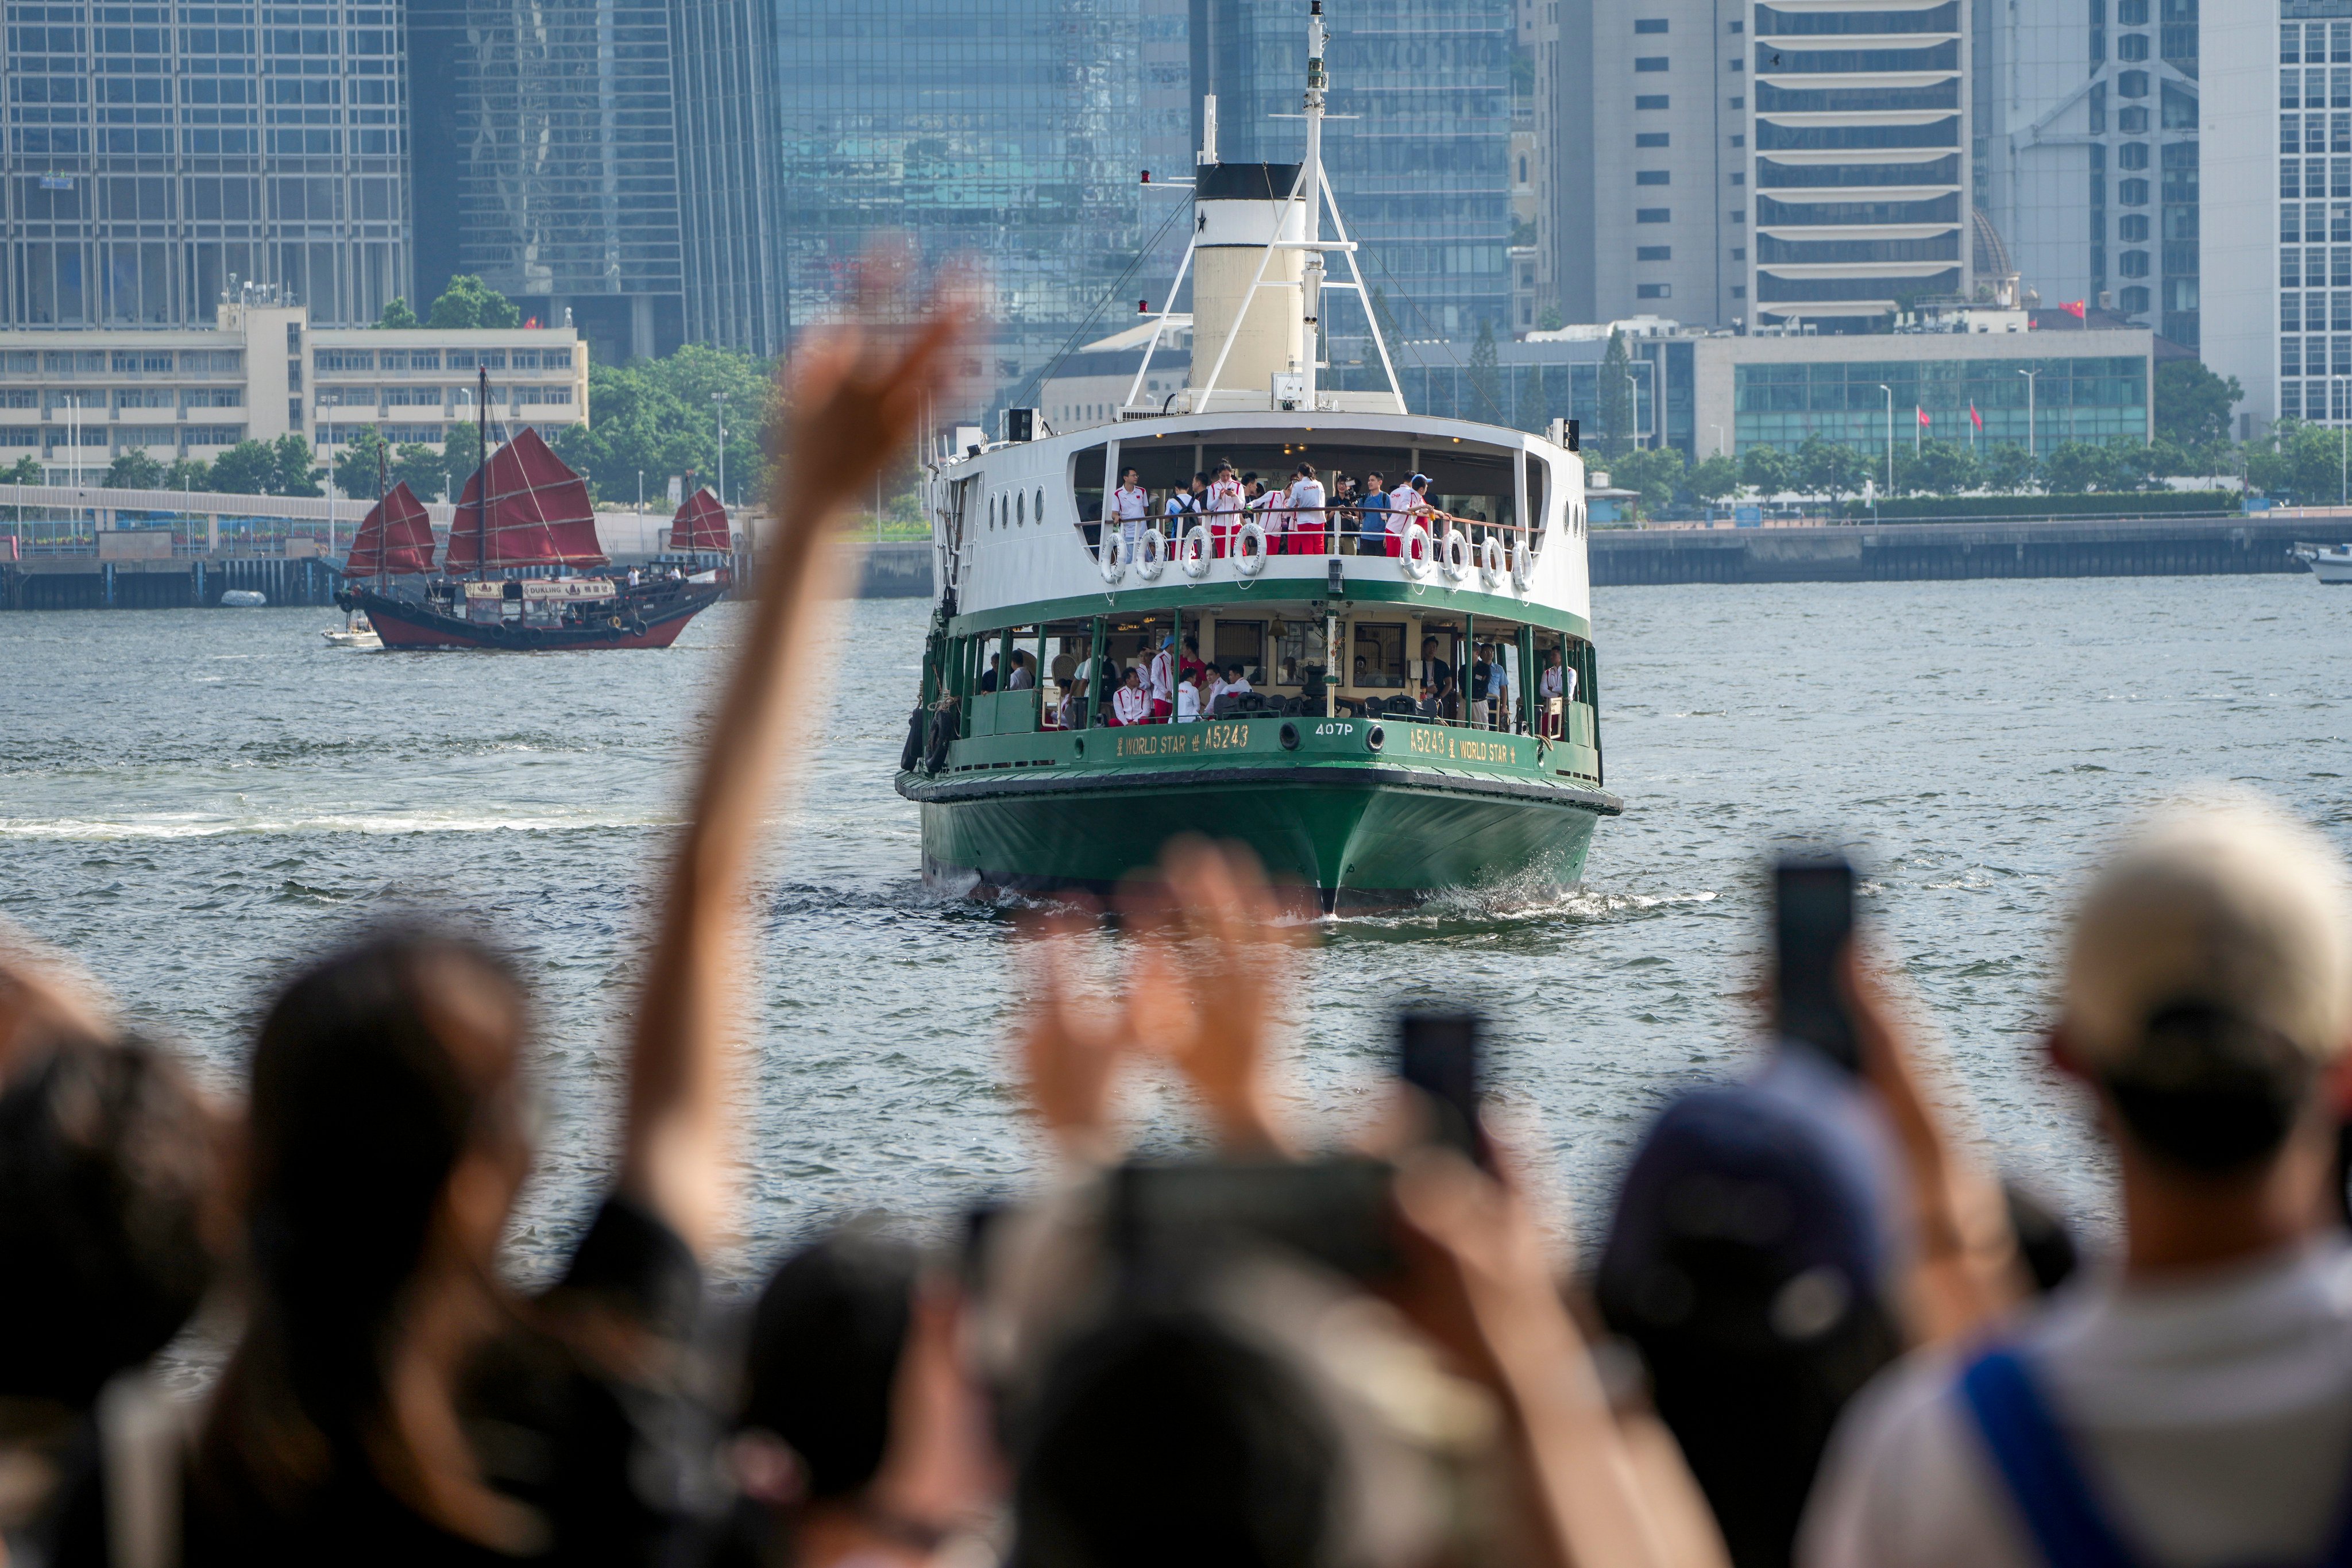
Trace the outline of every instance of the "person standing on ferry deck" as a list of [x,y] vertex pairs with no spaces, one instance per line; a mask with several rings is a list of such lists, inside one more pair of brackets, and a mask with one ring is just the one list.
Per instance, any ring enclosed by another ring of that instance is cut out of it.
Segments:
[[1162,515],[1171,548],[1181,542],[1191,523],[1191,517],[1200,510],[1200,497],[1205,487],[1202,478],[1196,474],[1192,490],[1171,488],[1164,503]]
[[1243,510],[1244,496],[1231,463],[1219,463],[1205,493],[1204,510],[1209,516],[1213,555],[1223,558],[1230,553],[1233,536],[1239,521],[1237,514]]
[[1358,553],[1362,556],[1384,554],[1390,501],[1383,489],[1384,477],[1376,470],[1367,474],[1363,493],[1356,501],[1360,518]]
[[1171,636],[1155,651],[1149,662],[1149,693],[1151,717],[1156,721],[1164,721],[1173,713],[1175,696],[1175,664],[1172,648],[1174,639]]
[[1292,553],[1318,554],[1323,553],[1328,496],[1312,463],[1303,462],[1297,466],[1286,497],[1290,510]]
[[1112,515],[1117,519],[1122,543],[1122,553],[1130,561],[1136,558],[1149,510],[1149,493],[1139,485],[1138,469],[1129,468],[1123,471],[1120,486],[1113,492]]
[[1401,555],[1405,529],[1430,510],[1424,494],[1429,481],[1426,476],[1415,474],[1402,481],[1388,494],[1389,519],[1385,542],[1387,554],[1392,557]]

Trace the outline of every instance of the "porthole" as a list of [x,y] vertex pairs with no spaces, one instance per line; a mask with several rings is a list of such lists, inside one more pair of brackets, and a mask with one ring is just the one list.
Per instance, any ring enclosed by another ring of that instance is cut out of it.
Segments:
[[1016,524],[1025,522],[1025,498],[1017,496],[1015,500],[1016,514]]
[[990,530],[994,530],[997,522],[997,498],[992,496],[988,501],[987,525]]
[[1045,497],[1044,489],[1041,486],[1035,492],[1034,510],[1042,525],[1045,510]]

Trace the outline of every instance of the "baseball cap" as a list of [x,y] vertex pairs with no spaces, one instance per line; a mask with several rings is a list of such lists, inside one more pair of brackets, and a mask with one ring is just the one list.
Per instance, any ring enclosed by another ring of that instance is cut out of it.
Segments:
[[[2184,1037],[2217,1039],[2252,1034],[2299,1057],[2307,1068],[2334,1061],[2352,1037],[2352,913],[2347,913],[2345,862],[2327,841],[2257,796],[2231,795],[2179,804],[2143,822],[2093,880],[2075,915],[2063,983],[2064,1027],[2069,1049],[2082,1068],[2104,1079],[2193,1077],[2198,1062],[2179,1060]],[[2234,1030],[2178,1030],[2158,1026],[2188,1012],[2231,1020]]]

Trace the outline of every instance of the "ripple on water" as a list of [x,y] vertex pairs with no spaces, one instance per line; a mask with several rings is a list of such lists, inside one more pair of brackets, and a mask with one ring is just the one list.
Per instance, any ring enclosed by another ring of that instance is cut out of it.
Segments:
[[[1870,917],[1942,1039],[1939,1073],[1990,1156],[2043,1172],[2045,1184],[2094,1213],[2107,1200],[2075,1106],[2041,1062],[2055,932],[2077,871],[2131,808],[2209,771],[2267,788],[2352,844],[2343,706],[2314,649],[2341,641],[2341,611],[2296,578],[1614,589],[1598,600],[1610,781],[1630,809],[1599,828],[1581,889],[1469,889],[1417,910],[1316,921],[1284,1005],[1296,1047],[1287,1094],[1298,1115],[1334,1136],[1370,1113],[1400,1002],[1465,1002],[1493,1018],[1493,1083],[1591,1223],[1642,1126],[1669,1093],[1744,1060],[1767,851],[1824,836],[1868,855]],[[288,962],[385,910],[438,910],[486,921],[520,954],[540,994],[546,1134],[519,1234],[526,1268],[551,1258],[609,1161],[611,1112],[646,894],[686,797],[688,750],[741,617],[731,605],[699,617],[670,654],[586,658],[340,658],[317,644],[327,613],[79,612],[0,616],[14,703],[0,739],[0,911],[76,950],[131,999],[135,1017],[185,1039],[209,1081],[232,1081],[256,1001]],[[1005,1087],[999,1038],[1022,966],[1008,947],[1024,899],[980,903],[920,883],[913,812],[888,786],[928,606],[877,601],[846,608],[797,799],[762,911],[754,1052],[746,1068],[747,1267],[814,1217],[877,1205],[935,1216],[1021,1181],[1043,1153]],[[1134,1097],[1152,1147],[1181,1148],[1195,1134],[1175,1097],[1149,1085]]]

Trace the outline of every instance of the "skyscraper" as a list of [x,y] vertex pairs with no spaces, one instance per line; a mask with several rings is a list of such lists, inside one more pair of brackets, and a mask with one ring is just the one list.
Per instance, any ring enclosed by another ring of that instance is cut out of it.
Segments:
[[1747,126],[1744,38],[1747,0],[1643,0],[1636,5],[1584,5],[1563,32],[1560,52],[1570,75],[1559,91],[1583,103],[1591,142],[1561,151],[1564,159],[1584,162],[1585,206],[1560,223],[1564,242],[1581,246],[1590,257],[1580,266],[1591,292],[1572,319],[1599,321],[1650,314],[1701,324],[1726,322],[1745,310],[1748,242],[1742,169]]
[[[1516,24],[1514,0],[1392,0],[1378,6],[1333,6],[1329,16],[1330,121],[1325,130],[1324,160],[1352,237],[1364,242],[1360,260],[1368,287],[1380,289],[1403,336],[1475,338],[1483,324],[1501,338],[1510,333],[1512,54]],[[1296,163],[1304,141],[1296,117],[1303,92],[1307,6],[1303,0],[1192,0],[1194,88],[1219,100],[1220,156],[1234,162]]]
[[2208,0],[2200,56],[2204,162],[2211,176],[2203,198],[2202,359],[2218,374],[2235,377],[2244,391],[2237,434],[2244,439],[2282,417],[2352,424],[2352,7],[2338,0]]
[[2200,31],[2198,0],[2094,0],[2088,9],[1983,6],[1973,32],[1977,203],[2005,242],[2014,268],[2047,300],[2106,299],[2123,314],[2145,320],[2167,337],[2193,349],[2200,342]]
[[600,362],[663,353],[691,337],[766,353],[779,344],[784,319],[775,300],[772,132],[765,100],[775,86],[766,19],[749,0],[408,0],[407,36],[415,88],[413,180],[418,219],[416,293],[428,300],[457,273],[475,273],[531,313],[555,323],[568,312]]
[[[964,253],[985,261],[995,321],[985,379],[1013,392],[1095,319],[1106,332],[1134,309],[1111,298],[1150,293],[1135,260],[1146,210],[1155,226],[1182,207],[1174,192],[1144,205],[1143,8],[1122,0],[1014,0],[981,9],[957,0],[882,0],[846,9],[829,0],[774,0],[780,74],[776,89],[782,136],[782,219],[792,318],[796,326],[824,320],[843,302],[864,249],[876,234],[903,233],[932,261]],[[1160,37],[1160,67],[1173,68],[1169,39]]]
[[1752,21],[1749,148],[1754,161],[1748,295],[1753,324],[1804,322],[1825,331],[1863,330],[1915,299],[1968,293],[1973,272],[1967,115],[1968,36],[1958,0],[1808,0],[1801,5],[1755,5]]
[[166,3],[125,6],[65,1],[9,5],[0,94],[6,140],[0,151],[0,326],[208,326],[233,280],[272,286],[307,305],[316,325],[366,322],[406,286],[411,228],[404,179],[406,130],[403,59],[396,7],[337,0],[292,11],[246,4]]

